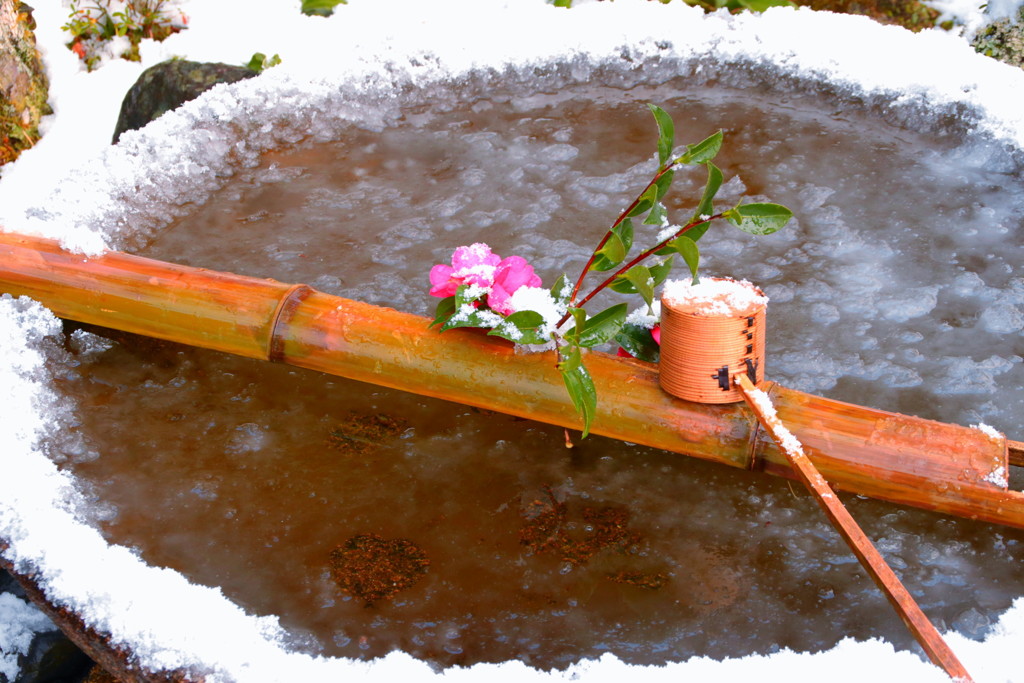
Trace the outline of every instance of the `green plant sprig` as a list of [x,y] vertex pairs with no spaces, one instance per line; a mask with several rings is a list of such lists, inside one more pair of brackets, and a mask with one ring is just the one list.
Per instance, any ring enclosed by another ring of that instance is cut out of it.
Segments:
[[[670,237],[643,251],[592,290],[575,304],[576,307],[583,307],[598,293],[622,278],[630,269],[653,255],[669,246],[672,242],[692,229],[709,223],[714,220],[722,218],[727,214],[723,212],[710,216],[705,220],[692,221],[681,228]],[[567,314],[560,324],[569,319]]]
[[[761,12],[770,7],[780,6],[785,7],[796,7],[795,3],[790,0],[684,0],[685,4],[692,6],[699,6],[707,12],[712,12],[723,7],[734,13],[744,10]],[[563,7],[568,8],[572,6],[572,0],[547,0],[556,7]],[[658,0],[662,4],[670,4],[672,0]]]
[[[715,212],[714,200],[725,179],[722,173],[712,162],[722,147],[724,133],[720,130],[698,143],[687,145],[684,153],[674,157],[674,125],[670,116],[657,105],[648,104],[658,126],[658,167],[652,179],[620,214],[592,252],[568,296],[561,295],[559,288],[564,276],[552,290],[552,296],[567,309],[555,327],[559,329],[572,318],[575,325],[564,333],[555,335],[557,365],[574,406],[583,418],[583,438],[588,435],[597,405],[596,390],[583,362],[583,350],[616,340],[623,346],[637,348],[639,343],[632,334],[624,333],[627,305],[620,302],[588,319],[584,306],[597,294],[607,288],[626,294],[639,294],[652,311],[655,288],[666,280],[672,268],[674,256],[680,255],[689,268],[694,284],[699,282],[698,273],[700,254],[697,243],[715,220],[724,219],[749,234],[766,235],[785,227],[793,213],[782,205],[767,203],[740,204],[724,211]],[[691,219],[683,226],[626,262],[632,247],[634,229],[631,219],[645,215],[643,225],[667,226],[667,210],[662,202],[671,185],[676,168],[682,165],[706,165],[708,177],[701,198]],[[592,271],[607,271],[613,269],[614,273],[602,281],[580,300],[579,293],[586,276]],[[668,256],[660,265],[648,267],[642,263],[653,255]]]
[[[658,166],[653,178],[610,226],[593,251],[572,287],[563,274],[548,292],[556,309],[565,312],[553,326],[536,310],[519,310],[506,315],[489,307],[489,288],[461,283],[453,294],[440,300],[431,326],[440,325],[441,332],[461,327],[487,328],[489,334],[527,345],[554,343],[557,367],[574,406],[583,419],[583,437],[588,436],[597,408],[596,388],[585,365],[583,350],[615,342],[640,359],[649,360],[658,350],[648,330],[627,323],[628,305],[620,302],[590,317],[584,307],[598,293],[607,288],[622,294],[639,294],[653,314],[654,289],[667,279],[677,255],[685,261],[696,284],[700,257],[697,241],[706,233],[713,221],[724,219],[751,235],[766,235],[781,229],[793,215],[785,206],[767,203],[741,204],[723,211],[715,211],[714,200],[725,179],[721,171],[712,162],[722,146],[723,134],[720,130],[674,157],[674,125],[669,114],[655,105],[648,104],[658,126],[657,156]],[[704,165],[707,170],[707,182],[691,219],[626,261],[634,245],[633,218],[642,218],[642,224],[660,228],[659,237],[668,231],[668,211],[662,202],[671,185],[676,168],[682,165]],[[614,271],[580,300],[583,281],[590,272]],[[654,255],[667,257],[661,262],[649,267],[642,263]],[[562,331],[571,319],[572,326]]]
[[121,11],[111,9],[111,0],[95,0],[95,5],[82,6],[80,2],[71,1],[69,19],[61,28],[71,34],[71,40],[65,45],[77,53],[91,72],[101,60],[92,47],[87,47],[90,41],[106,41],[118,37],[127,37],[131,46],[120,57],[130,61],[140,61],[139,45],[144,38],[161,41],[182,28],[174,24],[171,14],[172,10],[165,4],[168,0],[132,0],[126,3]]

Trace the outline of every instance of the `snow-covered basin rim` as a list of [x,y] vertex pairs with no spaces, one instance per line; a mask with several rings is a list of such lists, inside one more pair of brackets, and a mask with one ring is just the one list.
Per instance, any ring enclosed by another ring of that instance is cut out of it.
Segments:
[[[219,88],[131,135],[63,181],[49,202],[4,228],[60,238],[68,247],[94,253],[108,247],[127,247],[224,183],[237,167],[255,164],[262,151],[308,138],[330,140],[352,125],[378,130],[401,115],[401,105],[429,99],[461,83],[519,79],[542,88],[609,78],[654,82],[674,72],[734,87],[778,82],[780,88],[825,90],[842,102],[865,102],[883,116],[939,126],[953,115],[969,130],[1018,152],[1024,145],[1024,111],[1011,101],[1024,85],[1024,73],[975,54],[963,41],[939,32],[912,34],[855,17],[789,10],[731,17],[684,10],[649,20],[658,7],[636,12],[636,3],[622,2],[587,6],[532,25],[528,42],[513,31],[466,39],[427,51],[413,41],[382,43],[361,60],[293,61],[254,79]],[[59,474],[34,443],[54,427],[39,416],[59,403],[45,384],[37,383],[44,362],[31,356],[40,333],[60,334],[55,322],[42,311],[2,301],[3,324],[14,331],[0,339],[27,360],[8,369],[25,418],[4,420],[2,430],[12,473],[0,487],[0,539],[10,544],[3,556],[22,572],[34,574],[53,603],[79,612],[88,624],[132,651],[142,666],[154,670],[189,668],[214,680],[323,680],[355,674],[366,678],[433,674],[426,665],[395,653],[380,666],[288,652],[275,617],[248,617],[215,589],[191,585],[177,572],[147,566],[128,549],[105,544],[96,532],[76,520],[73,483]],[[859,654],[885,649],[884,674],[891,675],[896,664],[918,667],[917,659],[881,643],[845,644],[830,653],[809,658],[834,674],[836,660],[855,657],[858,678],[871,674],[871,658]],[[543,674],[512,662],[501,670],[519,677],[605,676],[626,666],[607,656],[597,663],[583,662],[564,673]],[[496,667],[479,665],[458,674],[492,679]],[[658,670],[628,667],[652,678],[686,667],[685,663]],[[775,657],[758,663],[760,673],[790,665]],[[925,681],[934,671],[924,664],[914,678]],[[1019,600],[1011,612],[1024,610]]]

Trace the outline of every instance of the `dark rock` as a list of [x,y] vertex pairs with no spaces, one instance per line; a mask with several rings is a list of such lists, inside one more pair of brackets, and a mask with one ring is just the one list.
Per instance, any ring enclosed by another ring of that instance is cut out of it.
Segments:
[[244,67],[218,63],[201,63],[175,59],[158,64],[144,71],[128,92],[123,102],[113,138],[115,144],[123,132],[140,128],[167,112],[195,98],[218,83],[231,83],[255,76],[256,72]]
[[37,634],[33,640],[28,653],[20,664],[21,671],[15,683],[69,683],[86,679],[94,663],[65,636],[60,630]]
[[32,146],[39,137],[38,127],[41,117],[53,112],[47,103],[48,93],[48,83],[36,45],[33,30],[35,26],[31,7],[15,0],[0,0],[0,165],[13,160],[24,150]]
[[14,577],[9,574],[6,570],[0,568],[0,594],[5,593],[12,593],[16,596],[22,599],[27,599],[24,590]]
[[[60,631],[55,628],[51,631],[45,631],[35,634],[26,654],[19,656],[18,666],[20,670],[16,680],[8,682],[4,675],[0,673],[0,683],[76,683],[84,681],[93,665],[91,659]],[[9,593],[27,601],[26,592],[20,583],[4,569],[0,567],[0,594]]]

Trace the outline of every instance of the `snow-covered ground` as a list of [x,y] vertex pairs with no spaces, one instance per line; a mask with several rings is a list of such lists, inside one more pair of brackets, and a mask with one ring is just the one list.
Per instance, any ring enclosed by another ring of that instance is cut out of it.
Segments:
[[[384,62],[406,64],[401,78],[430,80],[440,70],[456,74],[475,65],[526,63],[575,50],[586,56],[605,54],[620,43],[642,50],[677,25],[691,29],[686,49],[727,54],[754,53],[781,67],[873,91],[906,92],[936,105],[964,101],[985,113],[981,124],[989,134],[1024,148],[1024,112],[1006,91],[1020,92],[1021,75],[973,54],[962,37],[935,31],[916,36],[855,18],[815,16],[807,11],[773,10],[760,17],[705,17],[697,10],[636,0],[578,1],[572,10],[557,9],[540,0],[351,0],[330,19],[301,16],[298,0],[184,0],[178,5],[189,18],[189,28],[161,43],[144,43],[142,64],[113,60],[86,74],[59,31],[69,11],[59,2],[36,3],[37,36],[50,76],[54,115],[46,119],[44,138],[0,175],[0,226],[46,233],[93,251],[111,242],[110,233],[84,225],[80,217],[104,216],[117,223],[117,207],[108,206],[141,176],[140,159],[171,165],[198,147],[188,133],[194,121],[253,117],[262,90],[284,93],[277,107],[293,106],[295,92],[318,98],[352,75],[370,80]],[[189,585],[179,574],[147,567],[126,549],[105,547],[97,533],[77,523],[62,501],[76,499],[68,484],[36,449],[36,441],[48,431],[45,409],[62,410],[42,381],[41,335],[57,330],[54,320],[37,306],[0,298],[0,350],[8,366],[0,368],[8,404],[26,416],[0,423],[0,466],[17,474],[0,480],[0,536],[17,541],[6,556],[26,566],[45,568],[54,597],[76,608],[141,654],[150,666],[193,666],[218,673],[207,680],[335,680],[347,675],[368,679],[424,679],[436,676],[426,665],[398,653],[375,665],[314,658],[285,651],[274,617],[249,618],[214,590]],[[703,657],[657,669],[628,666],[609,656],[552,675],[515,663],[446,671],[445,679],[502,680],[565,679],[724,680],[945,680],[937,669],[885,643],[844,641],[831,651],[817,654],[788,652],[717,662]],[[210,97],[181,117],[169,116],[155,129],[170,137],[131,135],[116,153],[107,151],[122,98],[142,70],[169,57],[243,64],[256,52],[279,54],[284,62],[257,84],[245,84],[224,98]],[[950,633],[947,640],[978,681],[1022,681],[1017,650],[1024,635],[1024,600],[1018,600],[981,643]],[[21,643],[23,631],[38,628],[37,614],[0,595],[0,632]],[[958,14],[969,30],[980,23],[977,1],[935,0],[935,7]],[[147,585],[147,602],[125,594],[124,585]],[[422,59],[411,69],[408,56],[437,55],[437,67]],[[911,65],[891,62],[893,52],[917,56]],[[96,198],[90,193],[104,183],[123,186]],[[991,4],[1003,14],[1021,3],[1012,1]],[[100,559],[82,563],[83,553]]]

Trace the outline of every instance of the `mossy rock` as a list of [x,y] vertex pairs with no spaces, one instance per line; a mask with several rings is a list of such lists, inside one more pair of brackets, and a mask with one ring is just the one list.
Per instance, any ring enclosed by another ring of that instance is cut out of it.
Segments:
[[36,45],[34,34],[35,23],[32,17],[32,8],[25,4],[14,0],[0,0],[0,165],[13,160],[24,150],[32,146],[39,137],[38,127],[42,117],[53,112],[48,103],[48,81]]
[[794,0],[795,4],[816,10],[867,16],[881,23],[901,26],[915,32],[928,28],[934,28],[940,13],[916,0]]
[[972,42],[972,47],[980,53],[1016,67],[1024,68],[1024,7],[1019,12],[1016,23],[1006,19],[998,20],[979,30]]
[[218,63],[202,63],[177,59],[172,59],[146,69],[129,90],[123,101],[113,138],[115,144],[123,132],[140,128],[167,112],[195,98],[219,83],[231,83],[256,76],[256,72],[244,67]]

